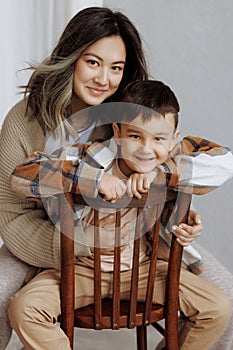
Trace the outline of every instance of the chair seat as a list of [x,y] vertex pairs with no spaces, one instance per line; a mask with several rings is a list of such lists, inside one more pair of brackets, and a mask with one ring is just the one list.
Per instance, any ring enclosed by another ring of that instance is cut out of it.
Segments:
[[[93,329],[115,329],[128,327],[129,311],[129,301],[122,300],[120,304],[120,314],[119,325],[113,328],[112,321],[112,313],[113,303],[111,299],[102,299],[102,325],[95,325],[95,311],[94,304],[89,305],[75,310],[75,326],[77,327]],[[157,304],[153,304],[151,312],[151,323],[157,322],[164,318],[164,307]],[[137,302],[137,312],[134,327],[144,325],[143,315],[145,308],[145,303],[141,302]]]

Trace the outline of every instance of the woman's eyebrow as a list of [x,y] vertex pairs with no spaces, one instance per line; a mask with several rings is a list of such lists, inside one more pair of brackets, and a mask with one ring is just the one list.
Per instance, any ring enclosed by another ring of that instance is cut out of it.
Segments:
[[[93,56],[98,59],[98,60],[103,61],[103,59],[94,53],[93,53],[89,52],[91,53],[86,53],[82,56]],[[123,60],[119,60],[121,61],[116,61],[112,63],[114,64],[125,64],[125,61]]]

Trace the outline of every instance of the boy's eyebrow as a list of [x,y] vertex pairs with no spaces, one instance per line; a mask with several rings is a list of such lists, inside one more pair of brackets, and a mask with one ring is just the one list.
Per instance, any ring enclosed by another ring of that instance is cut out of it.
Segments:
[[[98,60],[103,61],[103,59],[94,53],[93,53],[89,52],[91,53],[86,53],[82,56],[93,56],[97,58]],[[117,61],[111,63],[115,64],[125,64],[125,61],[121,60],[123,61]]]
[[[137,133],[142,132],[145,130],[146,132],[150,132],[144,129],[143,128],[139,129],[128,128],[127,131],[128,132],[139,132]],[[164,135],[169,135],[169,132],[163,131],[165,132],[161,132],[161,131],[155,134]],[[151,134],[153,134],[152,132]]]

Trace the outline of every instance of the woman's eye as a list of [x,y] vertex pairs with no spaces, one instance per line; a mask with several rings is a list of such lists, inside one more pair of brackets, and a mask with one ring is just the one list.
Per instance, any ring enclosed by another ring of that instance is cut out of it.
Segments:
[[115,71],[122,71],[123,69],[123,67],[119,66],[114,66],[111,68]]
[[98,64],[98,62],[94,60],[88,60],[87,62],[92,66],[97,66]]

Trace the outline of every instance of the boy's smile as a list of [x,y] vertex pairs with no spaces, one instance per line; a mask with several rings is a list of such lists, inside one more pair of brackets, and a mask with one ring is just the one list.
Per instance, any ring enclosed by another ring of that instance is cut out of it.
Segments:
[[127,176],[129,176],[133,173],[149,173],[157,166],[165,162],[168,158],[169,152],[174,146],[180,132],[174,130],[174,120],[172,114],[168,114],[164,117],[158,114],[154,114],[150,119],[144,121],[141,115],[138,116],[130,122],[122,122],[119,128],[117,124],[113,124],[114,134],[116,141],[120,147],[119,165],[122,172]]

